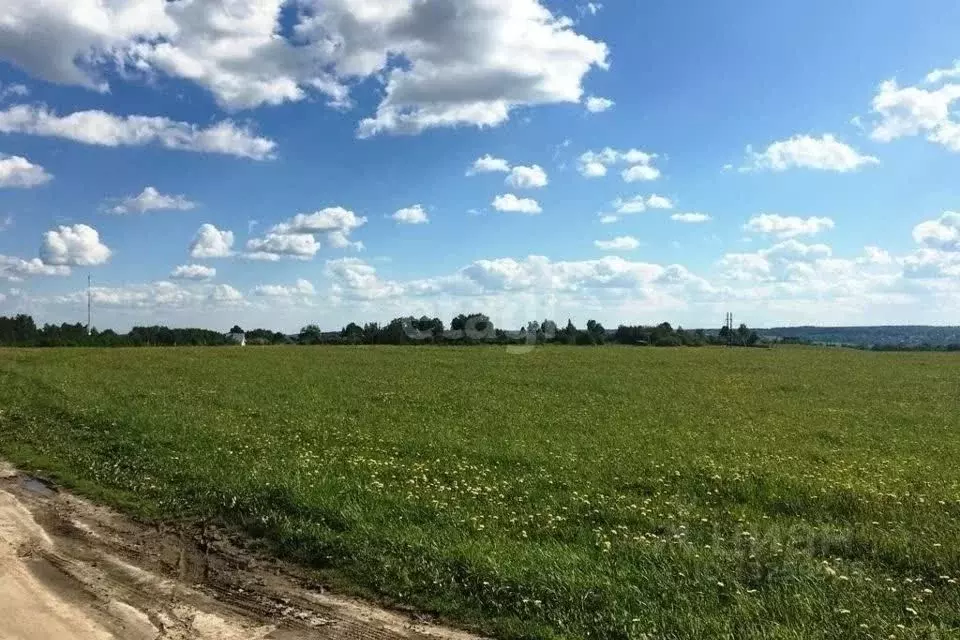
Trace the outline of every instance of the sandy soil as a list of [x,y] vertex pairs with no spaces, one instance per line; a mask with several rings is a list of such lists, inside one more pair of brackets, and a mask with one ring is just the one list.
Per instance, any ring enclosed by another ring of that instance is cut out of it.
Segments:
[[211,529],[186,531],[144,526],[57,489],[46,482],[20,473],[0,460],[0,640],[290,640],[351,639],[473,640],[473,636],[353,600],[326,593],[298,568],[242,550],[221,533]]

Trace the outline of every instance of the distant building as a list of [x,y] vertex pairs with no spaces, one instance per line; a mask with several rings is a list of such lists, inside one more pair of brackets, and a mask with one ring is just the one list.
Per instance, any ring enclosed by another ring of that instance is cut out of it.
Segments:
[[229,339],[233,341],[240,346],[246,346],[246,340],[245,333],[241,331],[240,332],[233,331],[227,334],[227,336]]

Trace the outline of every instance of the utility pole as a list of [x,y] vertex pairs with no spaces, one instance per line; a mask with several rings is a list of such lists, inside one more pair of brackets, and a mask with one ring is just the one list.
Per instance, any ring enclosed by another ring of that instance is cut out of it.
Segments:
[[88,315],[86,329],[87,335],[89,336],[91,332],[92,306],[91,276],[92,275],[88,274],[88,287],[87,291],[88,305]]

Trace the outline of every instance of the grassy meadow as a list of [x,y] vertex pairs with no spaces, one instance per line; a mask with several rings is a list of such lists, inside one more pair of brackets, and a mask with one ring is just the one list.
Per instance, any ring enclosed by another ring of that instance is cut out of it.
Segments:
[[350,591],[417,608],[501,638],[956,638],[960,629],[960,354],[864,352],[805,348],[750,349],[544,348],[519,356],[497,347],[232,348],[0,350],[0,455],[145,519],[216,521],[263,539],[277,552],[317,569],[324,580]]

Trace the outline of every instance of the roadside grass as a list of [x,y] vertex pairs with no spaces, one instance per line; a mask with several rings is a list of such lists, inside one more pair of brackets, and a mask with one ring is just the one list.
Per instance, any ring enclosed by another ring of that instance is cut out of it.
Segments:
[[742,349],[543,348],[522,356],[494,348],[282,348],[0,350],[0,455],[141,518],[169,521],[214,521],[242,530],[275,552],[316,569],[323,579],[341,589],[439,615],[447,620],[504,638],[960,638],[960,359],[953,353],[876,353],[806,348]]

